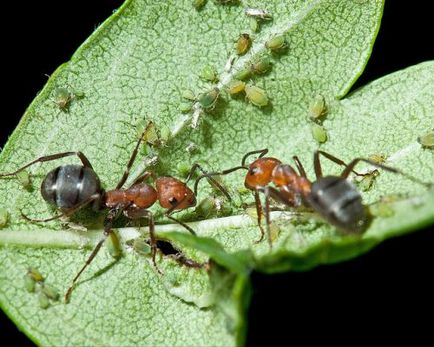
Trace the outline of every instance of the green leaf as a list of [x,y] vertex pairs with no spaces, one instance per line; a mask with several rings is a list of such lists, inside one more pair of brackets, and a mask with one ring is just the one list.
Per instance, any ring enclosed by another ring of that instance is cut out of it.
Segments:
[[[153,120],[161,134],[171,130],[167,147],[158,147],[141,154],[130,178],[134,178],[156,157],[158,161],[157,173],[177,175],[180,166],[198,161],[207,169],[219,169],[237,165],[245,152],[267,146],[275,157],[289,158],[296,153],[305,163],[308,174],[312,175],[311,156],[317,145],[311,135],[307,119],[310,102],[319,94],[325,98],[328,111],[324,124],[329,138],[322,148],[345,160],[376,153],[380,142],[392,165],[414,170],[420,179],[430,179],[432,151],[420,149],[415,140],[432,122],[433,63],[421,65],[383,79],[340,101],[363,70],[379,27],[383,5],[382,1],[309,1],[277,2],[253,1],[249,6],[270,10],[274,20],[262,24],[260,32],[254,34],[251,51],[236,60],[230,72],[225,70],[228,54],[234,51],[234,40],[250,26],[242,6],[226,6],[211,1],[198,13],[189,0],[172,2],[128,1],[86,41],[69,62],[59,68],[29,108],[1,155],[1,172],[10,171],[37,157],[62,151],[81,150],[86,154],[107,189],[114,187],[122,173],[136,140],[137,129]],[[245,215],[238,207],[225,205],[234,216],[190,223],[199,235],[209,237],[199,240],[173,232],[183,230],[177,225],[158,225],[157,230],[161,236],[168,238],[186,255],[198,261],[205,261],[209,255],[227,270],[216,266],[209,272],[181,267],[168,257],[160,257],[158,262],[165,275],[158,275],[148,258],[129,251],[117,262],[103,250],[82,277],[69,304],[53,303],[45,310],[39,307],[36,295],[26,291],[23,279],[29,265],[40,270],[49,285],[64,292],[101,234],[102,214],[80,212],[73,221],[94,230],[83,233],[72,231],[60,223],[34,224],[20,219],[20,211],[40,219],[55,212],[43,202],[37,187],[47,171],[61,163],[77,162],[73,157],[29,168],[35,190],[27,192],[16,179],[2,180],[0,196],[10,214],[8,224],[0,233],[0,302],[2,307],[31,338],[43,345],[231,345],[243,343],[245,324],[244,317],[249,298],[248,267],[256,267],[264,271],[278,271],[309,268],[317,264],[342,260],[365,251],[383,239],[432,222],[432,194],[398,176],[382,172],[373,191],[363,195],[372,203],[382,194],[408,192],[411,197],[393,205],[396,214],[385,221],[378,217],[361,239],[342,237],[334,228],[314,221],[307,214],[305,222],[288,222],[286,214],[272,214],[281,230],[271,253],[265,243],[256,244],[259,234],[255,219]],[[267,52],[265,43],[279,35],[284,35],[289,48],[271,55],[271,69],[267,74],[254,76],[253,83],[266,91],[270,104],[262,110],[240,98],[231,98],[223,92],[239,71],[249,68],[252,60]],[[193,90],[196,96],[214,87],[199,77],[205,66],[214,66],[218,73],[220,95],[215,109],[200,114],[197,102],[193,104],[194,113],[184,114],[179,111],[184,89]],[[233,174],[224,178],[224,183],[237,199],[237,187],[242,187],[242,174]],[[69,105],[60,109],[56,99],[60,87],[70,91]],[[140,234],[134,229],[121,231],[124,241]],[[199,200],[210,195],[211,189],[202,183]],[[186,220],[199,219],[193,211],[178,215]],[[324,172],[337,172],[338,168],[325,164]],[[239,200],[252,201],[250,195],[242,195]],[[65,323],[59,330],[59,318]]]

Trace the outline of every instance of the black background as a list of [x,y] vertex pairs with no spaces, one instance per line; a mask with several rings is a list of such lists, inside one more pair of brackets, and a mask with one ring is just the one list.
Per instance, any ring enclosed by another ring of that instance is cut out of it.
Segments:
[[[431,282],[434,262],[434,231],[427,229],[418,233],[385,242],[367,254],[351,261],[337,265],[321,267],[307,273],[289,273],[270,276],[253,273],[253,298],[249,314],[250,323],[247,344],[252,345],[410,345],[433,344],[434,286]],[[77,0],[73,2],[9,2],[2,4],[3,20],[1,26],[3,51],[1,55],[2,107],[0,145],[4,144],[8,136],[13,130],[27,106],[46,82],[46,74],[51,74],[61,63],[66,62],[78,47],[110,13],[122,3],[118,0]],[[365,71],[353,89],[375,79],[395,71],[433,58],[432,43],[432,14],[429,1],[418,1],[416,6],[403,1],[387,1],[382,24],[371,58]],[[19,332],[5,315],[0,315],[0,346],[29,346],[33,343]]]

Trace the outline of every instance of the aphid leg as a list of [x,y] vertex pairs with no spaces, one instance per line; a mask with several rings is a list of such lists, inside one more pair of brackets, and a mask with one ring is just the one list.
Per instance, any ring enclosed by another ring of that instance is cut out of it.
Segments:
[[307,178],[307,176],[303,166],[301,162],[297,156],[293,156],[293,159],[295,162],[299,172],[302,177]]
[[259,154],[258,158],[259,158],[263,157],[267,152],[268,154],[268,149],[260,149],[262,150],[257,150],[249,152],[244,155],[242,159],[242,166],[246,166],[246,164],[245,163],[248,157],[254,154]]
[[[213,185],[225,195],[228,200],[228,201],[232,201],[231,197],[226,189],[216,180],[211,176],[206,176],[209,182]],[[199,170],[203,175],[207,175],[208,173],[197,163],[195,163],[192,167],[186,179],[185,184],[187,184],[194,174],[196,170]],[[197,192],[196,189],[194,192],[195,196],[197,196]],[[195,189],[198,188],[195,185]]]
[[28,221],[37,223],[40,222],[46,222],[61,218],[62,217],[71,215],[88,204],[101,198],[101,194],[97,193],[98,194],[94,194],[85,200],[83,201],[71,208],[62,213],[49,218],[43,219],[34,219],[27,216],[22,212],[20,211],[23,218]]
[[341,175],[342,178],[346,178],[348,177],[350,173],[357,164],[362,161],[367,163],[371,165],[382,169],[391,172],[399,174],[405,177],[410,180],[420,184],[428,188],[432,187],[434,183],[428,183],[424,182],[417,178],[403,172],[395,168],[383,165],[371,160],[363,158],[356,158],[348,164],[348,165]]
[[39,158],[23,166],[17,170],[11,173],[1,174],[0,173],[0,177],[13,176],[34,164],[39,163],[46,162],[62,158],[69,156],[77,155],[78,157],[81,161],[83,165],[83,166],[88,167],[92,169],[92,167],[89,161],[83,153],[78,151],[79,152],[66,152],[58,153],[51,155],[39,157]]
[[81,268],[72,281],[71,285],[68,289],[64,297],[65,303],[68,303],[72,292],[78,279],[83,272],[91,263],[97,254],[108,237],[112,232],[112,228],[113,222],[116,218],[119,211],[119,209],[115,208],[110,210],[106,218],[104,225],[104,229],[103,236],[99,242],[98,242],[82,268]]
[[[347,170],[349,166],[346,163],[332,155],[326,152],[322,151],[315,151],[314,156],[314,166],[316,177],[318,178],[322,177],[322,171],[320,161],[320,157],[318,156],[322,155],[326,158],[335,163],[339,165],[345,166],[347,168],[344,170]],[[352,172],[358,176],[364,176],[367,174],[361,174],[353,170],[354,166],[349,170],[348,175],[351,171]]]
[[155,224],[153,214],[148,210],[130,206],[123,212],[126,217],[130,219],[137,219],[145,217],[149,219],[149,231],[151,251],[152,261],[155,268],[160,274],[162,274],[157,265],[156,260],[157,244],[157,240],[155,234]]
[[145,129],[137,142],[137,143],[132,153],[126,168],[122,176],[115,189],[117,190],[121,188],[129,177],[130,170],[135,160],[138,153],[139,147],[141,143],[148,128],[145,128]]

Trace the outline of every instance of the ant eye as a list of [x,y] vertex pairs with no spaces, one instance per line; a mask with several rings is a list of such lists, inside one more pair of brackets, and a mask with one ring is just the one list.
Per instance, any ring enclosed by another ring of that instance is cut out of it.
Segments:
[[252,167],[251,169],[250,167],[249,173],[250,175],[254,175],[258,172],[258,168],[256,167]]
[[175,205],[178,201],[175,197],[170,197],[172,198],[168,198],[170,199],[168,200],[171,205]]

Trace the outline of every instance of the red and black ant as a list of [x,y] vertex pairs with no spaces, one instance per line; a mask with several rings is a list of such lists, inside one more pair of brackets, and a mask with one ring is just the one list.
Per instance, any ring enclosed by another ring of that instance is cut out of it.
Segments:
[[[354,171],[354,167],[360,162],[365,162],[369,164],[391,172],[400,174],[413,181],[428,187],[433,184],[423,182],[397,169],[386,166],[364,158],[355,158],[348,164],[328,153],[323,151],[315,151],[314,156],[314,169],[317,181],[311,182],[307,177],[304,168],[297,156],[293,156],[298,173],[290,166],[273,157],[264,157],[269,149],[263,149],[247,153],[242,159],[241,165],[224,171],[204,174],[195,181],[195,190],[201,178],[219,175],[225,175],[241,169],[248,170],[245,180],[245,187],[254,192],[258,223],[261,233],[261,237],[258,242],[262,241],[265,234],[261,224],[262,208],[259,196],[260,191],[265,194],[265,215],[268,238],[271,248],[270,221],[270,197],[279,202],[290,207],[297,207],[304,206],[312,209],[330,224],[347,233],[359,234],[365,230],[369,223],[371,218],[365,206],[362,202],[362,197],[354,185],[347,178],[352,171],[357,175],[365,176]],[[323,176],[320,160],[321,155],[339,165],[346,166],[340,176]],[[246,165],[247,158],[254,154],[259,154],[259,157],[250,164]],[[269,186],[272,182],[276,186]]]
[[[21,213],[23,218],[32,222],[47,222],[72,214],[88,204],[92,204],[96,210],[107,208],[108,212],[104,222],[103,238],[99,241],[81,269],[74,278],[65,295],[65,301],[68,301],[75,284],[82,273],[95,257],[106,239],[113,234],[112,228],[114,222],[122,213],[129,219],[148,218],[151,250],[153,264],[157,269],[156,260],[157,242],[154,230],[155,226],[153,214],[148,210],[158,199],[160,206],[167,209],[163,215],[179,224],[195,235],[194,231],[186,224],[173,217],[172,213],[195,206],[197,193],[197,184],[194,192],[186,185],[198,169],[204,176],[206,173],[199,164],[194,164],[184,182],[170,176],[156,177],[150,172],[145,172],[141,175],[127,188],[122,188],[128,178],[130,170],[135,160],[144,135],[144,132],[136,144],[128,163],[126,169],[114,190],[105,191],[101,186],[100,181],[90,162],[82,152],[65,152],[41,157],[25,165],[12,173],[0,174],[0,177],[13,176],[34,164],[58,159],[75,155],[80,159],[82,165],[62,165],[50,171],[45,177],[41,185],[41,194],[45,201],[61,210],[61,214],[45,219],[32,219]],[[211,177],[209,177],[211,182],[230,199],[229,195],[223,187]],[[149,176],[153,176],[155,180],[155,188],[144,182]]]

